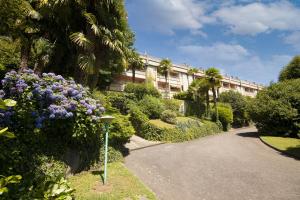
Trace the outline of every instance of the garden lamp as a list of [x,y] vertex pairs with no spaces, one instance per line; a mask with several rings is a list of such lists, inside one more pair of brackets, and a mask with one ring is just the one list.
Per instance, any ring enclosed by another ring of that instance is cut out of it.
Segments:
[[111,123],[114,118],[113,116],[103,116],[100,118],[103,123],[104,123],[105,129],[105,152],[104,169],[104,177],[103,179],[104,185],[106,184],[107,174],[107,160],[108,154],[107,156],[108,152],[108,139],[109,127]]

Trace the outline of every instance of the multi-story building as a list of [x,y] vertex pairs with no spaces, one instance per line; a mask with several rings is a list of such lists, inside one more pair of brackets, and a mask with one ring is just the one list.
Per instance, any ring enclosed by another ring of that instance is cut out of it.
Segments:
[[[157,68],[159,66],[161,59],[156,58],[146,55],[140,55],[146,67],[143,71],[136,70],[135,75],[135,82],[140,83],[145,82],[146,79],[151,80],[156,88],[161,92],[163,97],[168,98],[172,97],[175,94],[182,91],[187,91],[189,86],[192,82],[194,78],[200,78],[205,76],[203,69],[199,69],[199,72],[193,75],[188,74],[189,67],[185,65],[181,65],[173,64],[173,66],[168,79],[167,83],[164,76],[158,73]],[[222,75],[221,88],[219,89],[220,93],[225,91],[232,90],[239,92],[243,95],[253,97],[257,94],[257,92],[263,88],[263,86],[259,84],[252,82],[241,80],[236,77],[232,77],[224,75]],[[114,81],[110,86],[110,90],[122,91],[127,83],[132,81],[132,71],[128,70],[117,77]],[[170,92],[167,88],[170,83]]]

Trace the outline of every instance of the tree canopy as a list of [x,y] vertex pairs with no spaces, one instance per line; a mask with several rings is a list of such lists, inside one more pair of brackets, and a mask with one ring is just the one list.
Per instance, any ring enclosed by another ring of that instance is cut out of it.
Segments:
[[300,78],[300,56],[295,56],[289,64],[284,67],[281,71],[279,75],[279,81],[282,81],[291,79],[295,79]]

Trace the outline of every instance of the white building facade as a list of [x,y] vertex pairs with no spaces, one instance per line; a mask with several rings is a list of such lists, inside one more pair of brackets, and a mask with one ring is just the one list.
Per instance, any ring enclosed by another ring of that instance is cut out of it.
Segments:
[[[135,83],[142,83],[146,81],[146,79],[151,80],[156,88],[161,92],[164,98],[171,98],[175,94],[183,91],[187,91],[189,86],[192,82],[194,78],[200,78],[205,76],[204,70],[199,69],[199,72],[193,75],[188,75],[189,66],[173,64],[167,83],[164,76],[158,73],[157,69],[160,63],[161,59],[156,58],[146,55],[141,55],[142,60],[145,64],[145,70],[142,71],[136,70],[135,75]],[[222,75],[223,77],[219,91],[221,93],[225,91],[231,90],[236,91],[246,96],[255,97],[259,90],[263,89],[263,85],[252,82],[242,80],[228,76]],[[132,71],[128,70],[117,77],[110,86],[110,90],[117,91],[123,91],[126,84],[132,81]],[[168,86],[168,82],[170,85],[170,92],[167,88]]]

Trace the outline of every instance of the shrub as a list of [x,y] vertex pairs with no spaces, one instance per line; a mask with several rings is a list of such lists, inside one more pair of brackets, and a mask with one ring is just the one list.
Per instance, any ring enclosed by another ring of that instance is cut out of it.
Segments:
[[165,109],[167,110],[171,110],[175,112],[178,116],[181,116],[183,114],[183,110],[180,110],[182,104],[184,104],[184,101],[176,99],[162,99],[162,101],[164,104]]
[[149,95],[146,95],[138,104],[143,112],[151,119],[156,119],[160,118],[160,116],[164,109],[164,106],[160,99]]
[[161,95],[160,93],[153,85],[144,83],[128,83],[125,87],[124,92],[131,93],[133,93],[138,100],[140,100],[144,98],[144,96],[149,95],[153,96],[158,98],[162,96]]
[[129,101],[135,100],[135,95],[130,93],[118,92],[106,92],[106,101],[110,103],[112,107],[117,108],[122,114],[126,115],[128,113],[129,109],[127,105],[128,105]]
[[259,131],[268,134],[278,134],[282,135],[287,134],[293,137],[296,137],[300,130],[300,118],[299,114],[300,110],[300,79],[293,79],[295,80],[290,80],[273,84],[258,93],[256,97],[252,102],[249,107],[249,114],[251,118],[255,123]]
[[129,120],[129,116],[125,115],[117,114],[119,113],[115,113],[112,115],[116,118],[112,121],[110,128],[110,133],[109,138],[110,136],[110,141],[111,145],[118,146],[125,144],[129,139],[135,132],[135,131],[130,121]]
[[176,116],[177,116],[175,112],[171,110],[166,110],[162,112],[161,117],[160,117],[162,121],[172,124],[175,124],[176,122]]
[[232,108],[233,112],[233,124],[231,124],[235,127],[240,127],[249,125],[250,121],[249,114],[248,116],[247,110],[247,106],[248,102],[247,98],[238,92],[237,92],[230,90],[231,91],[227,91],[220,94],[219,101],[221,102],[230,104]]
[[185,108],[185,115],[188,116],[195,116],[201,118],[202,118],[202,117],[205,113],[206,106],[204,102],[198,102],[187,100],[185,102],[184,100]]
[[134,128],[136,132],[136,134],[142,137],[143,133],[142,131],[143,127],[143,125],[149,121],[149,119],[141,110],[136,104],[132,103],[130,103],[129,106],[130,110],[129,114],[130,114],[129,120],[131,121],[132,125]]
[[[230,128],[231,124],[233,121],[233,113],[230,105],[226,104],[219,103],[218,105],[218,109],[219,119],[222,125],[224,131],[228,131]],[[215,121],[216,116],[214,111],[212,114],[213,121],[214,119]]]

